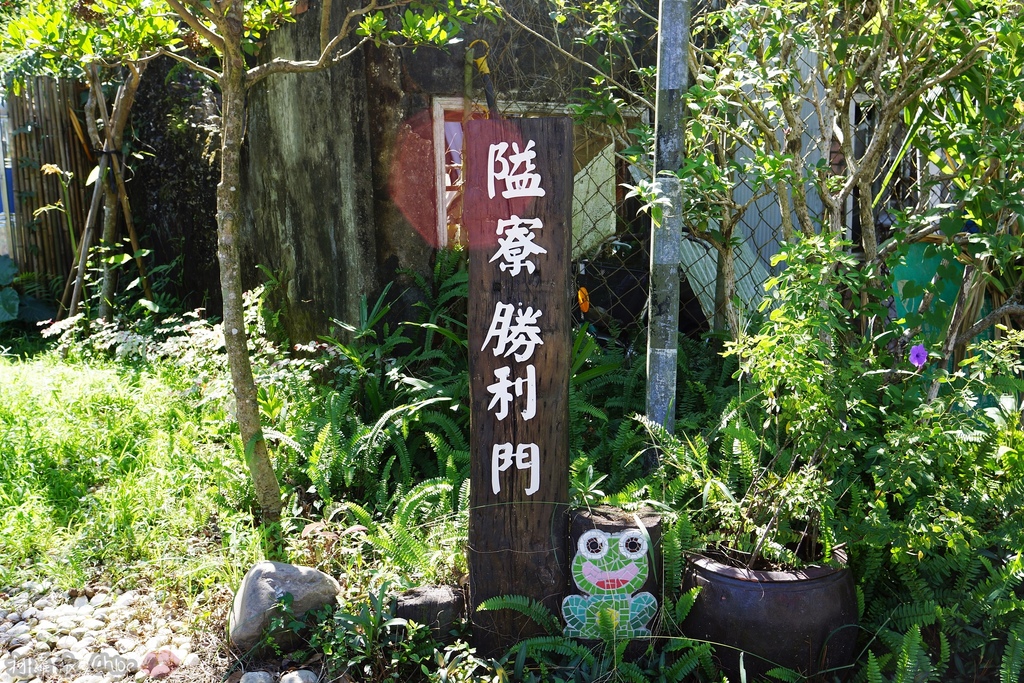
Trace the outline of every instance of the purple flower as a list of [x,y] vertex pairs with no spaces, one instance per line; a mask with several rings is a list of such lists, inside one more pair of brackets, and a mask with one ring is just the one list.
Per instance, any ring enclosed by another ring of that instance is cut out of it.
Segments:
[[928,352],[925,346],[921,344],[917,344],[912,347],[910,352],[909,359],[913,365],[920,369],[926,364],[928,357]]

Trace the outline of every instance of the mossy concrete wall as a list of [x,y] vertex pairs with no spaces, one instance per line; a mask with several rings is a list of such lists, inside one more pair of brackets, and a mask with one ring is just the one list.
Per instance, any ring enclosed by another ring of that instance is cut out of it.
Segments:
[[[357,323],[360,296],[379,290],[373,206],[372,165],[362,52],[313,74],[274,75],[250,91],[247,133],[243,159],[244,168],[243,195],[247,203],[241,244],[246,289],[266,279],[255,266],[266,266],[281,283],[274,302],[282,306],[285,329],[292,341],[304,342],[326,331],[329,317]],[[319,24],[312,11],[272,34],[259,58],[317,59]]]

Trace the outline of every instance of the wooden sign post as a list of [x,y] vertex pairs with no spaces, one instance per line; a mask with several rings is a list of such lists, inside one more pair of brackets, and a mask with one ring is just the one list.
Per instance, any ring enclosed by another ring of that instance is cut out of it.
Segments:
[[471,397],[471,501],[468,554],[472,621],[478,653],[492,655],[539,630],[532,621],[511,610],[476,612],[483,600],[499,595],[524,595],[545,603],[557,615],[567,583],[568,441],[568,392],[570,353],[570,254],[572,179],[572,124],[568,118],[470,121],[466,128],[464,223],[469,232],[469,338]]

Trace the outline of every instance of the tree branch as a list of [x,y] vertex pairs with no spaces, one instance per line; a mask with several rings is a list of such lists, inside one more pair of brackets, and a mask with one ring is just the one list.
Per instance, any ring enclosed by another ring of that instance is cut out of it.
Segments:
[[597,67],[569,52],[529,26],[524,23],[505,9],[499,1],[494,4],[514,23],[522,29],[539,39],[571,60],[604,77],[608,82],[634,97],[643,106],[653,110],[654,104],[601,70]]
[[174,59],[188,66],[189,68],[204,74],[216,81],[219,81],[221,74],[213,70],[203,66],[183,55],[168,49],[160,49],[159,54],[165,55]]
[[184,0],[188,4],[192,11],[196,12],[207,20],[216,25],[219,19],[219,17],[212,12],[200,2],[197,0]]
[[347,51],[333,56],[331,54],[343,36],[339,33],[331,42],[328,49],[322,53],[317,61],[297,61],[278,58],[247,70],[244,87],[248,88],[270,75],[282,73],[306,73],[316,71],[326,67],[333,61],[339,61],[350,56],[370,39],[366,37],[362,38],[357,44]]
[[[168,4],[180,18],[194,30],[214,46],[217,50],[223,54],[225,49],[225,43],[223,38],[202,23],[199,18],[177,0],[165,0]],[[210,21],[215,21],[211,17]]]
[[991,312],[957,337],[954,348],[967,343],[979,334],[995,324],[1002,317],[1008,315],[1024,317],[1024,307],[1021,303],[1021,299],[1024,294],[1024,279],[1022,279],[1005,303]]

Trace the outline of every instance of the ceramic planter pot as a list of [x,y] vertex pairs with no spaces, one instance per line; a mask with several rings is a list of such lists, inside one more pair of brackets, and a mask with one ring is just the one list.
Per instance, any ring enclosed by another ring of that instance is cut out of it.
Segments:
[[753,571],[727,566],[707,557],[692,556],[688,561],[682,588],[702,587],[698,599],[682,627],[687,637],[723,644],[715,649],[716,658],[731,681],[739,681],[739,652],[745,652],[743,662],[748,681],[756,680],[772,667],[781,666],[812,675],[824,670],[852,664],[856,656],[857,622],[857,603],[853,576],[847,568],[816,567],[795,571]]

